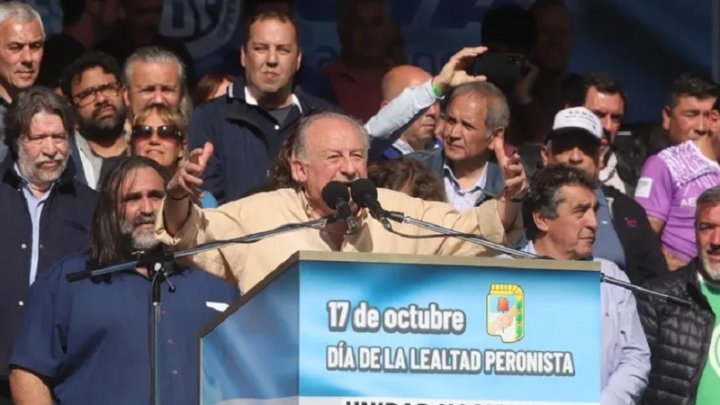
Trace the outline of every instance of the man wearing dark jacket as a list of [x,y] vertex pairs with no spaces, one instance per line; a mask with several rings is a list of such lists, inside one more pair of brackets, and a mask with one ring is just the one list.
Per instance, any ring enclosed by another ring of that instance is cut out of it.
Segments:
[[[667,272],[667,265],[661,252],[659,239],[652,230],[642,207],[633,200],[612,187],[603,185],[596,190],[598,205],[598,230],[593,255],[612,261],[625,272],[632,283],[638,284],[646,280]],[[558,163],[579,167],[592,177],[597,180],[602,152],[600,147],[603,134],[602,125],[598,117],[585,107],[573,107],[561,111],[556,115],[553,126],[541,151],[543,165]]]
[[12,343],[23,315],[28,289],[38,275],[48,270],[54,262],[89,244],[90,226],[96,198],[92,190],[74,180],[74,169],[69,159],[69,138],[74,128],[72,110],[64,99],[45,88],[31,88],[15,97],[5,117],[5,141],[10,152],[0,165],[0,223],[2,227],[0,234],[0,256],[2,260],[0,290],[0,404],[9,403],[8,372],[7,366]]
[[241,50],[241,61],[245,71],[244,78],[239,78],[224,97],[218,98],[198,107],[193,114],[190,124],[190,149],[204,146],[204,142],[210,142],[216,147],[204,174],[204,188],[213,193],[220,203],[234,200],[262,187],[285,139],[301,116],[316,108],[329,109],[330,105],[323,101],[303,93],[293,87],[293,79],[300,65],[302,55],[298,44],[296,25],[288,15],[271,11],[256,14],[249,22],[247,40]]
[[696,205],[695,227],[698,255],[693,261],[675,271],[647,282],[645,287],[690,301],[691,305],[684,305],[647,295],[637,295],[638,308],[651,352],[651,370],[648,384],[642,403],[647,404],[680,405],[691,404],[704,405],[717,404],[720,397],[720,355],[718,348],[720,329],[716,315],[720,309],[720,187],[712,187],[698,197]]
[[[509,108],[505,97],[497,87],[488,82],[472,82],[456,87],[450,94],[442,133],[443,147],[429,151],[422,151],[411,153],[407,157],[419,160],[436,173],[443,182],[448,202],[459,210],[466,210],[498,196],[505,187],[499,166],[495,158],[494,148],[498,140],[504,140],[504,134],[509,122]],[[520,157],[515,154],[508,157],[517,161],[512,164],[520,164]]]

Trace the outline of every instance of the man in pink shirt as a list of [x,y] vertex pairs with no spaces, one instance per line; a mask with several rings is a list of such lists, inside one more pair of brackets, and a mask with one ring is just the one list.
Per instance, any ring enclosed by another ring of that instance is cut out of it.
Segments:
[[670,147],[651,157],[645,162],[635,194],[635,199],[645,209],[652,228],[660,235],[664,254],[670,270],[674,270],[686,264],[697,255],[694,227],[694,219],[697,197],[708,188],[720,185],[720,132],[717,125],[720,120],[717,101],[718,86],[711,80],[698,75],[683,75],[675,82],[669,105],[663,110],[663,125],[670,133],[670,138],[680,143]]

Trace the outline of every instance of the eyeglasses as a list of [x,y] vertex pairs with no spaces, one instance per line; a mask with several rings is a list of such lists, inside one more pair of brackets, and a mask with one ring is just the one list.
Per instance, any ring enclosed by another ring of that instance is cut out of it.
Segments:
[[108,83],[88,88],[80,92],[73,97],[74,102],[80,107],[84,107],[95,101],[98,93],[102,94],[105,98],[117,97],[122,86],[120,83],[115,82],[113,83]]
[[182,133],[177,125],[163,125],[155,127],[148,125],[133,125],[131,135],[134,140],[147,140],[152,137],[153,133],[157,133],[158,137],[164,140],[173,140],[182,138]]

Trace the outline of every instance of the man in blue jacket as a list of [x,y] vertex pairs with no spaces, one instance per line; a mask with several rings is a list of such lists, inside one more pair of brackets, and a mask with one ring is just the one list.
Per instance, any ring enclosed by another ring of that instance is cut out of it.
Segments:
[[190,149],[201,147],[207,140],[216,146],[204,176],[205,186],[221,203],[234,200],[262,187],[284,141],[299,118],[313,109],[330,109],[331,105],[324,101],[306,94],[293,86],[294,77],[300,66],[302,56],[298,42],[296,25],[288,15],[271,11],[256,14],[248,23],[247,40],[241,50],[241,62],[245,70],[244,79],[240,78],[229,88],[226,97],[220,97],[196,108],[190,122]]
[[55,261],[78,249],[86,247],[89,241],[91,216],[94,210],[96,198],[92,190],[74,180],[74,169],[69,159],[69,138],[74,128],[73,114],[69,105],[64,99],[45,88],[32,88],[16,96],[5,117],[6,131],[5,141],[10,152],[0,165],[0,223],[2,227],[0,234],[0,257],[2,261],[0,289],[0,404],[9,402],[8,373],[8,361],[12,343],[25,310],[28,290],[37,276],[46,272]]
[[[151,402],[150,316],[152,279],[157,276],[149,267],[141,265],[105,276],[73,282],[66,281],[66,274],[130,261],[137,258],[137,254],[155,248],[159,243],[154,234],[154,222],[164,196],[169,174],[154,161],[143,157],[131,157],[119,163],[110,173],[100,192],[101,196],[93,222],[92,240],[89,252],[72,255],[59,262],[52,270],[40,276],[31,289],[28,308],[12,352],[10,378],[13,397],[17,403],[106,404],[146,404]],[[202,271],[166,264],[169,290],[162,287],[157,370],[159,375],[158,388],[161,404],[185,405],[198,404],[198,335],[200,328],[209,322],[238,297],[238,288]]]

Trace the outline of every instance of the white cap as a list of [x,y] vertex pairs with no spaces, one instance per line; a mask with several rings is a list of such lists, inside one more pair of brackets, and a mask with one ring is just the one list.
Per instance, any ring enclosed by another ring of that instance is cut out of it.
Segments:
[[565,132],[566,129],[577,129],[584,130],[598,139],[601,140],[603,136],[603,130],[602,125],[598,117],[591,111],[584,107],[574,107],[561,110],[555,115],[551,135],[560,132]]

